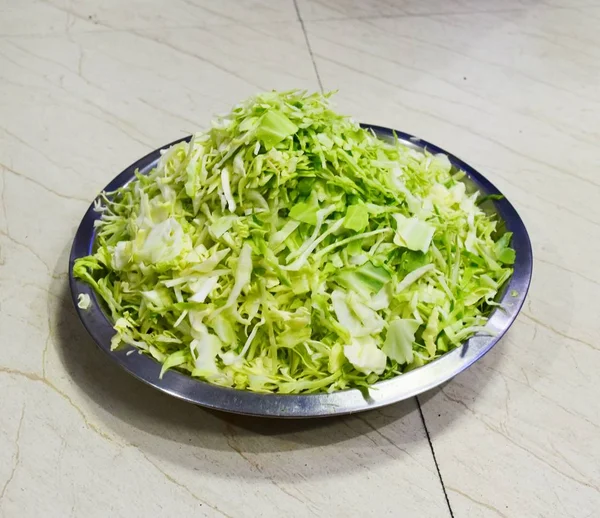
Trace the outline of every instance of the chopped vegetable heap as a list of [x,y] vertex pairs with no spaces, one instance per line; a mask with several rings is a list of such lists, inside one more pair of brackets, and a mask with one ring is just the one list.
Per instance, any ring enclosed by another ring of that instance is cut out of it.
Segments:
[[260,94],[234,107],[233,112],[214,121],[211,129],[164,151],[156,168],[114,192],[103,194],[98,201],[96,253],[76,260],[74,275],[90,284],[107,305],[114,323],[113,349],[128,343],[162,363],[162,374],[173,367],[212,383],[260,392],[305,393],[364,387],[423,365],[482,331],[499,289],[511,275],[515,254],[510,246],[511,233],[498,234],[497,222],[478,207],[477,192],[469,193],[461,179],[465,173],[452,168],[447,156],[422,153],[397,142],[384,142],[352,120],[331,110],[329,96],[295,91]]

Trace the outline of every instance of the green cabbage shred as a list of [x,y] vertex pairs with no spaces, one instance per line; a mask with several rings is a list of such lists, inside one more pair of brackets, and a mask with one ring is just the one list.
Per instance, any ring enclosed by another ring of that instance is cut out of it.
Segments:
[[156,168],[114,192],[101,194],[95,204],[102,217],[96,222],[96,246],[93,254],[76,260],[73,273],[91,286],[104,302],[114,324],[113,349],[130,345],[162,362],[162,373],[173,368],[214,384],[260,392],[307,393],[366,387],[428,363],[477,333],[486,332],[485,324],[499,292],[511,275],[515,256],[510,233],[502,233],[496,219],[479,208],[478,194],[461,182],[464,173],[453,168],[446,156],[417,151],[397,141],[385,142],[347,117],[332,111],[328,95],[291,91],[260,94],[234,107],[230,114],[216,118],[210,129],[165,150]]

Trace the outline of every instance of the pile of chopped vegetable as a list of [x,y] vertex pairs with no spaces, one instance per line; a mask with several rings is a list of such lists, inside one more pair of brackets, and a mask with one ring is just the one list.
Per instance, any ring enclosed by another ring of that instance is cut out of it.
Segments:
[[231,113],[213,121],[211,129],[165,150],[156,168],[116,191],[102,194],[95,206],[99,212],[95,253],[75,261],[74,275],[90,284],[106,304],[114,323],[113,349],[128,343],[162,363],[162,373],[173,367],[215,384],[260,392],[307,393],[368,386],[425,364],[482,331],[500,288],[511,275],[515,254],[510,246],[511,233],[500,234],[495,219],[480,209],[477,192],[470,192],[461,180],[465,173],[451,167],[448,157],[416,151],[398,142],[384,142],[349,118],[333,112],[327,95],[294,91],[263,93],[234,107]]

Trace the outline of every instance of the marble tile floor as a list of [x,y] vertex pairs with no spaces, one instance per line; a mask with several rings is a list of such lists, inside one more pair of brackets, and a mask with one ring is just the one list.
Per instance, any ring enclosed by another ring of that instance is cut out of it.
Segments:
[[[8,518],[190,516],[250,518],[324,516],[587,518],[600,517],[600,322],[599,313],[600,191],[600,2],[580,0],[428,0],[221,0],[84,0],[0,0],[0,516]],[[275,422],[223,415],[187,405],[147,388],[116,368],[96,349],[78,321],[67,294],[67,258],[74,231],[91,200],[115,174],[147,152],[195,130],[239,100],[260,90],[294,88],[337,90],[337,107],[361,121],[394,127],[432,141],[474,165],[505,193],[521,214],[531,234],[535,255],[534,278],[526,306],[510,332],[487,356],[451,382],[416,399],[360,415],[308,422]]]

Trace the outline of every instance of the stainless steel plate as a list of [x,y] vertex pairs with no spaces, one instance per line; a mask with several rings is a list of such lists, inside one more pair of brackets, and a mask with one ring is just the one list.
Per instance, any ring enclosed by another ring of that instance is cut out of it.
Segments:
[[[210,408],[248,415],[295,418],[316,417],[357,412],[376,408],[406,399],[424,392],[445,382],[467,368],[485,354],[498,342],[514,321],[524,302],[532,276],[532,251],[529,237],[521,218],[506,198],[494,202],[492,207],[504,222],[507,230],[513,232],[512,246],[517,251],[513,277],[499,299],[505,309],[495,309],[487,324],[496,336],[475,336],[458,348],[451,351],[431,363],[395,378],[374,384],[367,399],[356,389],[341,391],[329,394],[293,395],[261,394],[216,386],[172,370],[159,379],[160,364],[150,357],[140,354],[132,347],[110,351],[110,340],[114,333],[112,326],[91,288],[73,277],[74,259],[91,254],[95,238],[94,221],[100,217],[90,206],[82,220],[73,243],[69,265],[70,284],[72,297],[82,322],[99,347],[113,360],[135,377],[154,387],[175,397]],[[466,172],[471,182],[484,194],[501,194],[498,190],[478,172],[458,158],[435,146],[410,135],[396,131],[398,138],[414,148],[425,149],[432,153],[445,153],[455,167]],[[132,164],[106,186],[105,191],[112,191],[132,180],[137,169],[144,175],[155,167],[160,157],[160,150],[156,150]],[[80,293],[89,293],[93,304],[87,311],[77,308],[77,298]],[[381,139],[393,138],[394,130],[376,126],[362,125],[373,130]],[[161,148],[183,141],[189,141],[189,136]]]

